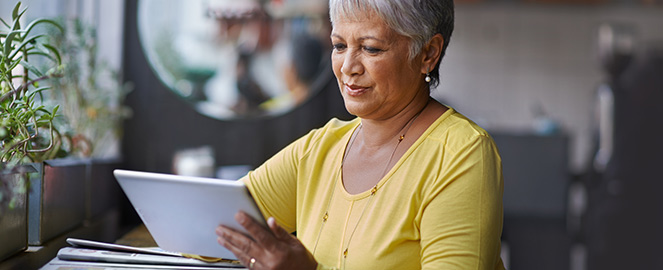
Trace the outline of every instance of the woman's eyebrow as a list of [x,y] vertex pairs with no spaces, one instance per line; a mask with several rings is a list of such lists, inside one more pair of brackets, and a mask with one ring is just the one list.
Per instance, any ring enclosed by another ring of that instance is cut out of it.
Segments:
[[[358,38],[357,40],[361,42],[365,40],[375,40],[379,42],[386,43],[388,43],[384,40],[376,37],[375,36],[367,35],[368,36],[363,36]],[[337,34],[333,33],[330,36],[330,38],[335,38],[344,39],[343,37]]]
[[386,41],[382,39],[378,38],[377,37],[368,35],[369,36],[363,36],[359,38],[358,37],[358,41],[370,40],[374,40],[379,42],[386,43]]

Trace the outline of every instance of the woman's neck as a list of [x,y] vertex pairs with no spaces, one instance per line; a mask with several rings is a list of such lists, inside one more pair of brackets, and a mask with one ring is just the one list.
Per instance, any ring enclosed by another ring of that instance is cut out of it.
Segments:
[[417,124],[415,120],[421,116],[431,102],[431,98],[427,97],[426,99],[412,102],[402,110],[393,116],[386,119],[374,120],[376,119],[361,119],[361,136],[358,137],[364,147],[377,148],[384,146],[386,144],[393,144],[393,142],[401,136],[407,135],[407,132],[412,126]]

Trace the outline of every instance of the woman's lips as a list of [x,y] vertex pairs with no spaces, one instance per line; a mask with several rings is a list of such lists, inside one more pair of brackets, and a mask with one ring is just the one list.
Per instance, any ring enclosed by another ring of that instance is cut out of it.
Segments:
[[344,84],[347,94],[351,96],[357,96],[361,95],[369,89],[368,87],[353,85]]

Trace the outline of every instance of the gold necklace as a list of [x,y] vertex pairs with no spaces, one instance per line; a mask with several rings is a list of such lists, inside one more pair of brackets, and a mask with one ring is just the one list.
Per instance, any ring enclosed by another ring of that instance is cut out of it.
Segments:
[[[382,179],[386,174],[390,164],[400,143],[404,140],[405,136],[412,124],[428,105],[430,102],[430,98],[425,106],[408,121],[405,126],[400,129],[404,132],[398,137],[398,141],[391,154],[380,179]],[[349,237],[343,253],[343,268],[345,268],[345,264],[347,257],[350,243],[355,232],[374,196],[378,189],[379,181],[371,190],[368,201],[366,203]],[[322,223],[315,242],[312,254],[314,255],[322,232],[325,224],[329,217],[329,210],[335,194],[336,186],[337,181],[335,179],[330,198],[329,198],[325,212],[322,218]],[[340,168],[339,169],[339,175],[341,175],[344,162],[355,140],[362,128],[361,122],[359,126],[353,134],[342,159]]]

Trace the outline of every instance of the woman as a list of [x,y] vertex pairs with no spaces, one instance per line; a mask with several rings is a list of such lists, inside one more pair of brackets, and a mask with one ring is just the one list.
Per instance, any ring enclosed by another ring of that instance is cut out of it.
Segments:
[[[217,230],[219,243],[235,253],[240,261],[251,269],[393,269],[504,269],[499,255],[502,224],[502,185],[501,162],[492,139],[485,131],[460,114],[430,98],[430,87],[437,83],[439,66],[453,29],[453,0],[366,0],[360,1],[330,0],[330,15],[332,22],[332,64],[347,110],[359,118],[348,122],[334,120],[294,142],[243,179],[268,221],[269,229],[263,228],[241,212],[235,218],[251,233],[249,237],[221,225]],[[297,239],[288,233],[297,231]]]

